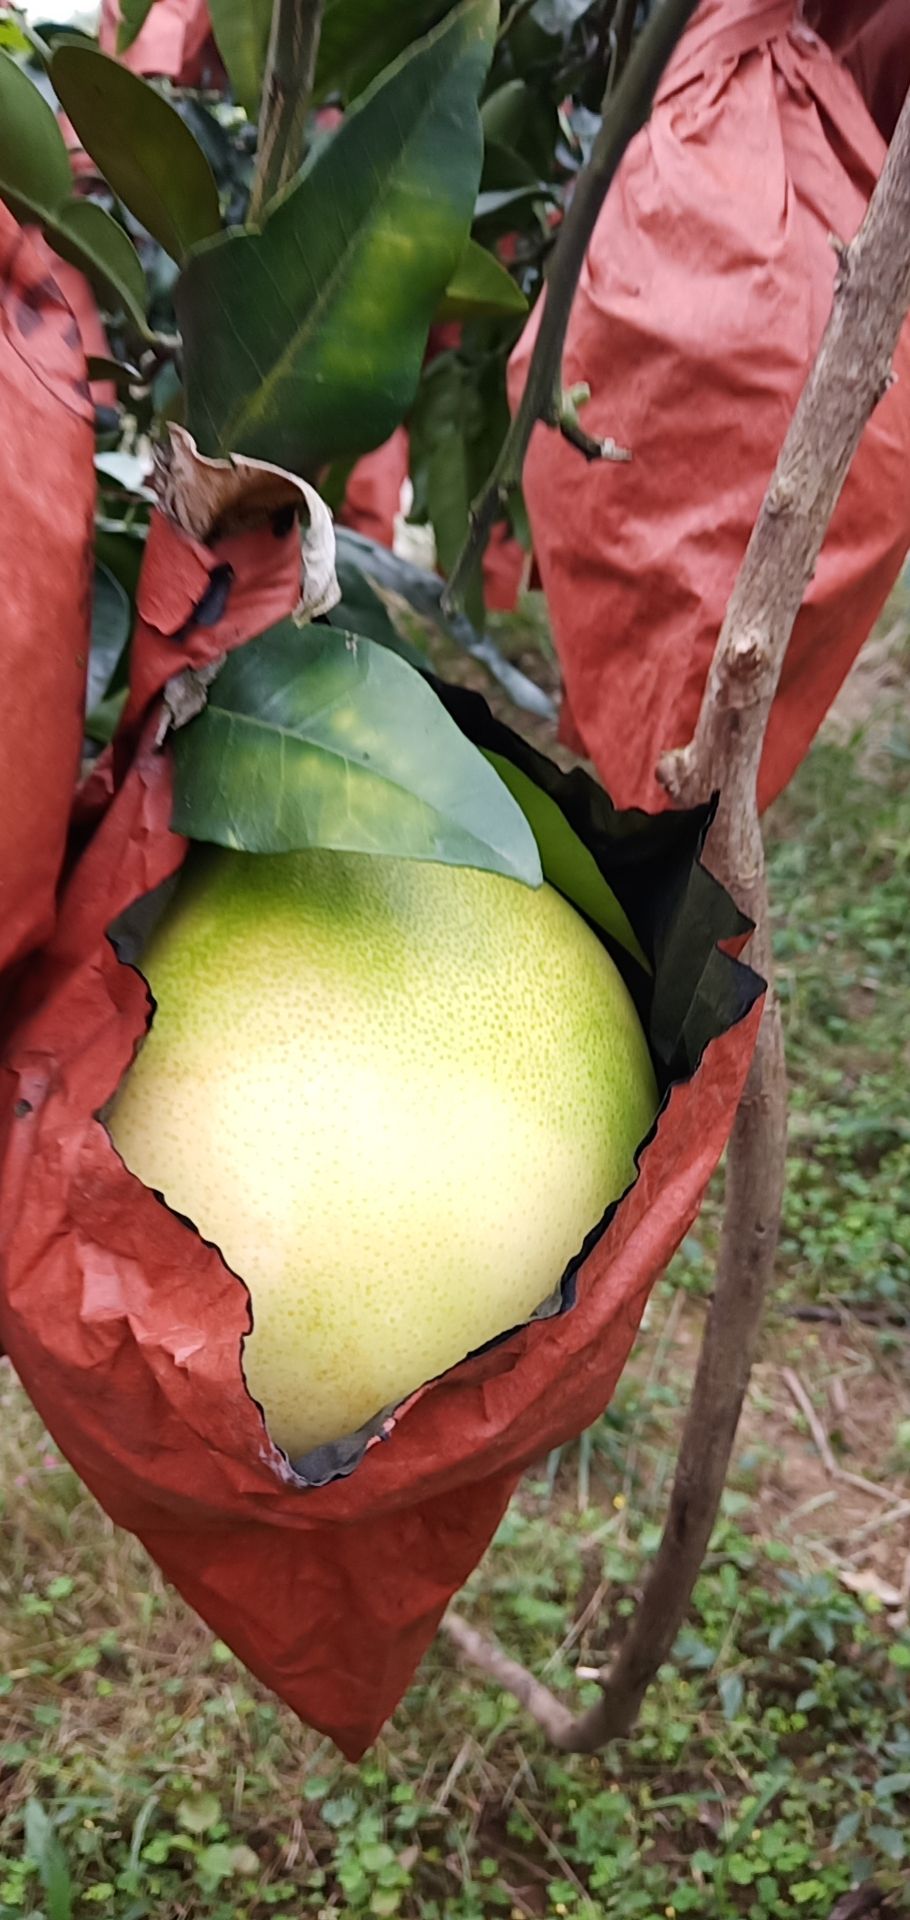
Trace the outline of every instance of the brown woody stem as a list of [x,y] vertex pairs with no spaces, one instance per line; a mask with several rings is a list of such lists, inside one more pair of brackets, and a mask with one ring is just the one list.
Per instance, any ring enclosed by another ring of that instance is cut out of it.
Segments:
[[780,1014],[774,993],[762,839],[757,806],[757,777],[769,716],[790,636],[863,428],[890,384],[893,355],[910,305],[910,105],[907,101],[861,230],[849,247],[840,248],[832,314],[760,511],[724,620],[693,741],[662,759],[659,776],[676,804],[693,804],[720,788],[721,801],[708,846],[710,864],[756,923],[749,958],[770,983],[756,1050],[729,1146],[723,1230],[714,1291],[663,1535],[633,1622],[611,1667],[600,1674],[601,1698],[586,1714],[566,1722],[562,1703],[533,1680],[534,1693],[496,1665],[486,1644],[468,1646],[458,1621],[451,1635],[473,1661],[514,1692],[560,1748],[591,1752],[630,1731],[647,1688],[670,1651],[686,1613],[718,1511],[774,1259],[783,1187],[786,1123],[786,1088]]
[[312,98],[325,0],[274,0],[259,120],[257,158],[248,214],[250,224],[260,221],[270,201],[296,176],[305,155],[307,125]]

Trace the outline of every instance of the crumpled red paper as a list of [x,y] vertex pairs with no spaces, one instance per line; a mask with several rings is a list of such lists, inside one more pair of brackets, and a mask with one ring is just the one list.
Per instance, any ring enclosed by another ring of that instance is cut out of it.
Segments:
[[696,861],[710,809],[689,815],[619,816],[584,774],[564,776],[496,722],[476,694],[443,691],[458,724],[542,783],[598,858],[655,965],[653,986],[628,958],[667,1097],[635,1185],[566,1274],[563,1312],[514,1332],[414,1394],[382,1432],[354,1446],[308,1456],[306,1484],[270,1442],[258,1408],[242,1387],[240,1351],[250,1321],[246,1290],[210,1246],[124,1168],[99,1117],[140,1043],[149,1015],[142,975],[119,960],[105,929],[180,866],[186,843],[170,831],[170,750],[156,746],[163,684],[247,639],[295,606],[300,589],[299,545],[285,508],[270,524],[190,536],[156,513],[141,583],[132,691],[124,732],[95,787],[108,803],[67,883],[54,940],[33,968],[0,1063],[0,1339],[60,1448],[117,1523],[136,1532],[176,1588],[255,1673],[354,1759],[397,1705],[448,1601],[484,1552],[525,1466],[596,1418],[612,1396],[652,1283],[691,1224],[731,1126],[755,1037],[761,982],[720,946],[741,942],[746,923]]
[[139,32],[128,48],[118,54],[117,40],[121,16],[118,0],[102,0],[99,41],[102,50],[121,61],[138,75],[164,77],[183,87],[222,87],[226,76],[212,36],[211,21],[206,0],[154,0]]
[[[568,332],[564,384],[589,383],[584,427],[631,450],[632,463],[588,466],[555,432],[537,428],[523,478],[537,558],[568,696],[563,735],[589,755],[619,805],[666,806],[654,769],[662,751],[683,744],[692,733],[723,613],[774,463],[829,314],[836,261],[830,235],[849,240],[860,225],[885,149],[849,74],[819,39],[795,19],[792,0],[704,0],[661,82],[652,118],[630,147],[601,214],[585,265]],[[765,744],[760,783],[760,803],[766,807],[794,773],[887,597],[910,543],[910,332],[905,330],[896,358],[897,380],[866,429],[792,638]],[[510,364],[512,404],[522,388],[540,316],[536,309]]]
[[0,571],[2,614],[3,709],[0,724],[0,974],[50,933],[67,826],[79,765],[91,616],[92,520],[95,494],[93,412],[80,333],[57,276],[55,259],[39,236],[23,229],[0,203],[0,496],[3,526]]

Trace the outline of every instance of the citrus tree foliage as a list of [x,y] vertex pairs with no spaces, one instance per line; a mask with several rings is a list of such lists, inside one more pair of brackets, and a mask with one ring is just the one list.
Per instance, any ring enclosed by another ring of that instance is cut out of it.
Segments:
[[[95,626],[87,730],[97,747],[111,736],[124,701],[135,590],[152,501],[142,447],[172,419],[186,423],[204,455],[247,454],[306,477],[336,506],[356,458],[408,424],[416,516],[433,522],[442,568],[452,562],[467,528],[470,501],[489,471],[507,423],[505,372],[508,354],[539,292],[560,209],[597,126],[597,107],[610,71],[620,67],[634,25],[631,0],[397,0],[325,0],[307,142],[298,173],[253,223],[249,218],[272,0],[211,0],[212,34],[228,80],[222,96],[144,81],[82,35],[50,24],[36,32],[10,13],[0,45],[0,195],[19,220],[39,227],[52,250],[88,275],[103,316],[111,352],[89,364],[92,378],[113,381],[117,405],[99,408]],[[434,698],[412,679],[423,662],[397,633],[370,585],[362,556],[347,555],[333,628],[393,646],[392,699],[375,695],[387,679],[379,661],[358,699],[365,741],[384,731],[383,759],[405,767],[410,790],[387,814],[390,845],[409,806],[424,807],[446,766],[438,857],[487,864],[540,881],[526,820],[516,799],[439,712],[417,761],[412,716]],[[180,743],[180,779],[197,792],[213,772],[214,708]],[[459,824],[458,781],[487,797],[488,841]],[[266,771],[286,746],[280,727],[259,727],[247,749]],[[343,833],[324,787],[351,779],[342,757],[325,754],[321,818]],[[154,0],[128,0],[119,32],[120,53],[135,39]],[[317,700],[325,648],[300,650],[297,669]],[[225,835],[229,799],[214,789],[206,834]],[[65,114],[88,159],[74,177],[59,115]],[[306,694],[296,688],[290,703],[301,739],[310,739]],[[267,800],[244,828],[249,845],[262,846]],[[321,831],[315,812],[295,828],[304,845]],[[476,587],[467,610],[475,628],[483,626],[483,597]],[[268,704],[271,649],[256,695]]]

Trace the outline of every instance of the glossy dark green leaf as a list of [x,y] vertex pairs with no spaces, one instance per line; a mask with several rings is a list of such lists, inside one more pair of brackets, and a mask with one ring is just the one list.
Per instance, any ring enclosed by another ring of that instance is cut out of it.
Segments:
[[487,757],[522,808],[536,839],[545,878],[567,895],[593,923],[603,929],[648,972],[652,971],[628,917],[615,894],[602,875],[592,854],[574,830],[557,804],[524,772],[503,756],[487,751]]
[[485,148],[481,182],[481,190],[506,191],[532,187],[541,193],[544,189],[536,168],[516,149],[498,142],[485,130]]
[[120,0],[120,17],[117,33],[117,51],[120,56],[133,44],[144,24],[154,0]]
[[95,708],[109,690],[114,674],[130,635],[132,612],[129,598],[120,582],[107,567],[96,562],[94,577],[92,611],[91,648],[88,666],[86,705],[89,710]]
[[320,97],[339,92],[347,101],[354,98],[415,39],[435,26],[452,7],[452,0],[375,0],[326,0],[317,70],[317,91]]
[[230,656],[211,689],[207,709],[173,738],[176,767],[174,826],[191,837],[250,852],[280,852],[311,846],[415,858],[496,871],[536,887],[542,879],[535,838],[521,809],[498,776],[455,725],[423,678],[383,646],[321,626],[300,629],[288,620]]
[[73,197],[59,209],[53,220],[45,222],[46,237],[59,254],[86,273],[104,303],[122,307],[141,332],[146,333],[145,309],[147,302],[147,289],[144,272],[136,250],[124,230],[105,209],[95,202]]
[[62,105],[85,148],[116,195],[172,258],[181,262],[191,247],[221,230],[218,193],[211,167],[191,131],[170,103],[148,83],[96,49],[71,43],[57,48],[51,64],[51,79]]
[[468,244],[449,283],[437,317],[440,321],[514,315],[526,313],[528,304],[519,286],[495,255],[472,239]]
[[18,218],[42,220],[49,216],[72,194],[72,176],[66,147],[52,110],[24,71],[6,53],[0,52],[0,195]]
[[559,121],[555,108],[541,97],[540,91],[521,79],[513,79],[488,94],[482,109],[485,140],[515,154],[530,165],[535,173],[547,178],[553,166],[555,150],[559,134]]
[[271,0],[208,0],[215,41],[229,76],[235,97],[251,117],[255,117],[259,102],[266,57],[272,10]]
[[87,274],[106,304],[122,307],[141,331],[145,332],[146,285],[141,263],[130,239],[109,214],[96,203],[75,197],[67,150],[53,112],[29,78],[8,56],[0,52],[0,195],[18,218],[39,223],[53,249]]
[[336,135],[295,186],[275,204],[261,232],[232,233],[203,244],[192,256],[177,286],[177,310],[183,336],[189,429],[205,453],[244,452],[302,472],[381,443],[402,419],[415,393],[430,324],[466,243],[481,165],[481,134],[477,100],[489,63],[498,10],[495,0],[466,0],[440,29],[402,58],[350,112]]

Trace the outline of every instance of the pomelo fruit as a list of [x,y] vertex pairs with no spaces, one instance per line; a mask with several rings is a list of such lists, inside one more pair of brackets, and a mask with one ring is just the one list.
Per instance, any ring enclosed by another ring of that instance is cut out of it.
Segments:
[[254,1327],[244,1347],[244,1372],[274,1439],[292,1458],[351,1432],[501,1332],[527,1320],[552,1292],[585,1236],[634,1177],[634,1152],[652,1125],[659,1099],[647,1044],[630,996],[606,950],[573,908],[548,884],[537,890],[489,873],[388,857],[313,851],[265,857],[209,849],[192,851],[178,891],[141,960],[157,1006],[150,1031],[118,1094],[108,1127],[127,1166],[210,1239],[249,1287]]

